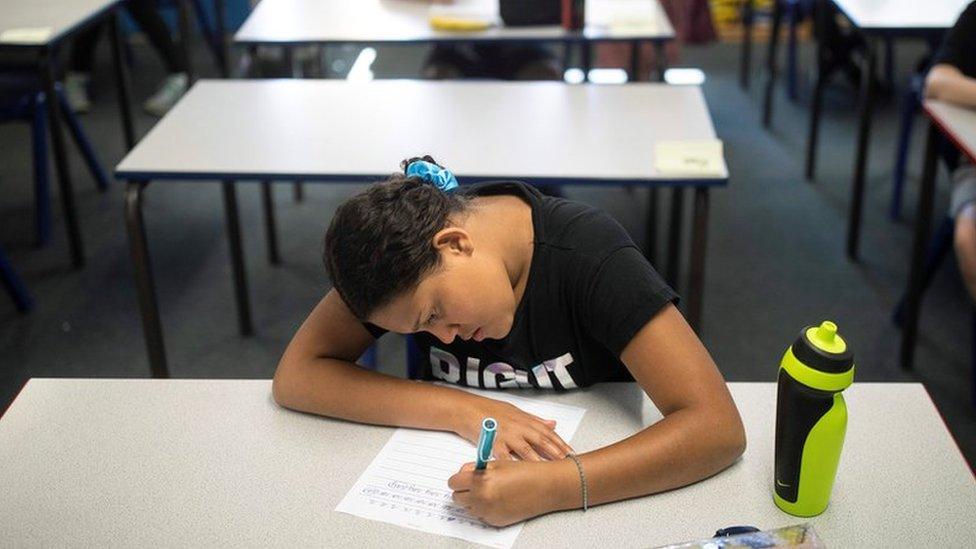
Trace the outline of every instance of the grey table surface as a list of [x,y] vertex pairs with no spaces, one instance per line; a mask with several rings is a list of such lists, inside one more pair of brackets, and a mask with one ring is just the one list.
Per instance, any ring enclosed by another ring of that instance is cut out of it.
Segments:
[[20,29],[50,29],[48,36],[42,39],[11,40],[7,39],[0,41],[0,47],[17,46],[35,47],[57,42],[73,30],[115,6],[121,0],[1,0],[0,5],[0,36],[9,31]]
[[568,39],[607,40],[671,40],[674,36],[674,28],[657,0],[589,0],[586,4],[586,26],[583,33],[569,33],[557,25],[510,27],[501,25],[497,0],[457,0],[439,3],[463,13],[483,14],[497,23],[489,29],[472,32],[457,32],[434,30],[427,21],[431,2],[426,0],[262,0],[235,35],[235,41],[242,44],[307,43],[410,43],[472,41],[544,41]]
[[[461,546],[462,542],[335,512],[334,508],[391,435],[392,428],[357,424],[284,410],[272,402],[269,380],[200,380],[31,379],[0,422],[0,545],[22,547],[59,546],[125,547],[358,546]],[[856,383],[845,392],[851,417],[831,504],[823,514],[809,520],[829,547],[972,547],[972,527],[976,520],[976,482],[921,384]],[[528,521],[515,546],[644,547],[709,536],[718,527],[746,524],[769,528],[804,522],[778,510],[772,500],[775,387],[774,383],[729,383],[742,414],[749,442],[744,456],[726,471],[689,487],[581,511],[561,512]],[[636,384],[608,384],[564,394],[526,391],[515,393],[587,408],[572,445],[584,453],[625,437],[661,418]]]
[[976,109],[964,107],[941,101],[931,100],[926,100],[923,106],[928,115],[970,160],[976,164]]
[[951,28],[962,12],[972,0],[833,0],[834,4],[840,9],[855,26],[865,31],[944,29]]
[[584,183],[649,183],[687,179],[702,184],[724,184],[729,176],[723,159],[721,177],[664,177],[655,169],[654,146],[657,141],[714,139],[715,131],[700,88],[641,82],[627,85],[567,85],[556,82],[431,82],[400,80],[361,82],[286,79],[249,81],[206,80],[198,82],[116,167],[116,176],[125,179],[292,179],[345,181],[382,178],[398,170],[400,160],[428,153],[462,178],[514,178]]

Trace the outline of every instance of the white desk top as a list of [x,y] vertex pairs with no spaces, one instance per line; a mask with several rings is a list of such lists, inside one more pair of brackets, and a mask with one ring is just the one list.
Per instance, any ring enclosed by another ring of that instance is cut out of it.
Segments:
[[516,178],[538,183],[645,184],[683,183],[701,185],[723,185],[728,175],[717,178],[665,178],[656,173],[653,144],[659,140],[710,139],[716,136],[702,93],[697,87],[644,83],[621,85],[570,85],[547,82],[436,82],[389,80],[355,83],[341,80],[289,80],[199,81],[117,166],[116,175],[124,179],[259,179],[358,182],[383,178],[398,170],[400,160],[428,153],[464,180],[475,181],[490,178]]
[[0,48],[10,46],[22,46],[33,47],[46,45],[56,42],[73,30],[115,6],[121,0],[1,0],[0,5]]
[[951,28],[971,0],[833,0],[834,3],[856,27],[866,31],[933,30]]
[[[31,379],[0,422],[0,546],[47,546],[137,547],[220,546],[456,546],[461,542],[334,512],[334,508],[393,432],[391,428],[367,426],[283,410],[272,403],[269,381]],[[810,520],[828,547],[970,547],[976,510],[976,482],[921,384],[854,384],[845,394],[850,412],[849,426],[830,508]],[[644,547],[710,536],[719,527],[746,524],[769,528],[805,522],[779,511],[772,501],[775,388],[774,383],[730,383],[747,429],[748,447],[742,459],[727,470],[698,484],[666,493],[530,520],[515,545],[522,547]],[[607,384],[561,395],[528,391],[520,393],[588,408],[572,445],[582,453],[620,439],[661,418],[635,384]]]
[[923,105],[925,112],[933,122],[937,124],[950,139],[972,163],[976,163],[976,109],[967,108],[940,101],[926,100]]
[[583,33],[568,33],[559,26],[507,27],[501,25],[497,0],[454,0],[453,4],[471,13],[485,14],[498,24],[487,30],[474,32],[433,31],[428,22],[430,0],[262,0],[235,35],[235,42],[252,44],[269,43],[355,43],[524,40],[541,41],[570,39],[615,40],[641,39],[650,40],[671,40],[675,33],[658,0],[591,0],[587,1],[586,26]]

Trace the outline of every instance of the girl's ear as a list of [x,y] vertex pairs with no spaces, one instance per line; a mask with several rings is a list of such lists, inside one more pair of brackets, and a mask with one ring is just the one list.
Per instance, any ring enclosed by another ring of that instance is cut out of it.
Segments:
[[459,227],[447,227],[435,234],[432,240],[432,243],[437,252],[469,256],[473,253],[474,249],[473,241],[467,231]]

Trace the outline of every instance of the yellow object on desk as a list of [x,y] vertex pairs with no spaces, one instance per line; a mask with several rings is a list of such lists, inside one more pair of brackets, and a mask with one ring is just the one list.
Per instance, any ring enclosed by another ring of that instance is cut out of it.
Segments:
[[432,29],[438,30],[468,32],[485,30],[492,25],[491,21],[485,19],[443,14],[431,14],[429,17],[429,23]]

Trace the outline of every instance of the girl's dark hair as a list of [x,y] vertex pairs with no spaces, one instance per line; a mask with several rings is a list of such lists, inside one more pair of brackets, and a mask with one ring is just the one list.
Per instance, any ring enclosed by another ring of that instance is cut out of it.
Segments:
[[[400,294],[416,287],[423,277],[439,265],[440,257],[432,242],[434,235],[447,226],[450,216],[464,211],[467,201],[464,196],[443,191],[421,178],[397,173],[349,199],[339,207],[325,235],[324,263],[335,288],[355,316],[362,320]],[[400,166],[405,170],[410,163],[421,160],[437,164],[430,156],[405,159]]]

